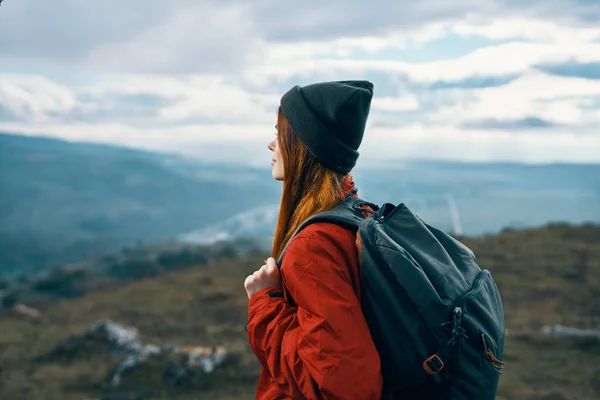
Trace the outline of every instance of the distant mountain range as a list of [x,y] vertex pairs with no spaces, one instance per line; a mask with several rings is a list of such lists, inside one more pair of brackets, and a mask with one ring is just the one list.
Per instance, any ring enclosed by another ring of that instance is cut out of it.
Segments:
[[[171,155],[95,144],[75,143],[53,139],[0,134],[0,275],[35,271],[77,261],[92,256],[118,250],[125,246],[178,239],[189,242],[211,243],[223,238],[250,236],[268,243],[273,234],[281,191],[281,183],[272,180],[269,168],[208,164]],[[542,225],[551,221],[576,223],[600,220],[600,164],[585,165],[565,164],[532,165],[503,163],[485,164],[426,161],[387,162],[377,167],[362,168],[359,164],[353,173],[361,197],[378,204],[404,202],[422,217],[443,229],[470,236],[512,227],[516,228]]]
[[250,184],[241,178],[236,181],[237,172],[229,172],[226,167],[219,168],[219,174],[228,176],[228,180],[215,174],[212,179],[202,176],[211,168],[195,163],[192,169],[187,161],[166,155],[94,144],[74,143],[51,139],[0,134],[0,274],[24,270],[31,271],[60,265],[105,252],[111,252],[139,242],[156,242],[170,239],[179,234],[224,220],[230,215],[272,202],[278,195],[278,185],[269,184],[269,171],[255,172],[264,175],[264,185]]
[[[386,202],[397,204],[404,202],[421,217],[439,227],[455,234],[471,236],[497,232],[506,228],[521,228],[541,226],[549,222],[565,222],[569,223],[600,222],[600,165],[553,164],[537,165],[502,163],[467,163],[423,161],[393,163],[375,168],[357,168],[353,173],[360,197],[380,205]],[[216,240],[241,236],[253,236],[267,240],[272,238],[277,216],[278,205],[269,205],[238,214],[194,232],[181,236],[185,240],[209,245]]]

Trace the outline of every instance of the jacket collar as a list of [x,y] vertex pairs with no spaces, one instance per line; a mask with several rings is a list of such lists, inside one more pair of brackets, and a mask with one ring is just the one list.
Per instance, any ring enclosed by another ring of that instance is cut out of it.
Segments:
[[349,195],[352,193],[352,197],[357,198],[358,196],[358,189],[357,189],[352,176],[348,174],[345,177],[342,184],[342,199],[344,199]]

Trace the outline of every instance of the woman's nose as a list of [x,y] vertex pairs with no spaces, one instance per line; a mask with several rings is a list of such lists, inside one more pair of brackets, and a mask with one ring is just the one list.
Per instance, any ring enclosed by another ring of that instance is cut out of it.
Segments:
[[272,141],[268,143],[268,149],[272,151],[274,151],[274,141]]

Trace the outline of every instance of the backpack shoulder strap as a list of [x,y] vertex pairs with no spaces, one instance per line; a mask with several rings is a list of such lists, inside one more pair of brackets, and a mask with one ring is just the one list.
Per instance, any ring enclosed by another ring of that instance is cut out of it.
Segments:
[[281,266],[281,262],[288,246],[297,234],[299,233],[305,228],[313,223],[322,222],[334,223],[349,228],[358,228],[365,218],[363,211],[359,209],[362,205],[367,204],[376,209],[378,208],[377,206],[357,198],[348,197],[334,208],[317,214],[307,219],[294,233],[290,239],[286,244],[282,253],[277,262],[278,266]]

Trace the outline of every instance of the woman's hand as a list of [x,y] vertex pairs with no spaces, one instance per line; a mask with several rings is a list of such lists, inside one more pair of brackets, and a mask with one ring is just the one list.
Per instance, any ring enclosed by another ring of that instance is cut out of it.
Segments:
[[269,257],[265,262],[267,263],[261,267],[261,268],[245,279],[244,286],[249,298],[254,294],[264,289],[269,288],[281,289],[282,287],[280,274],[275,260],[273,257]]

